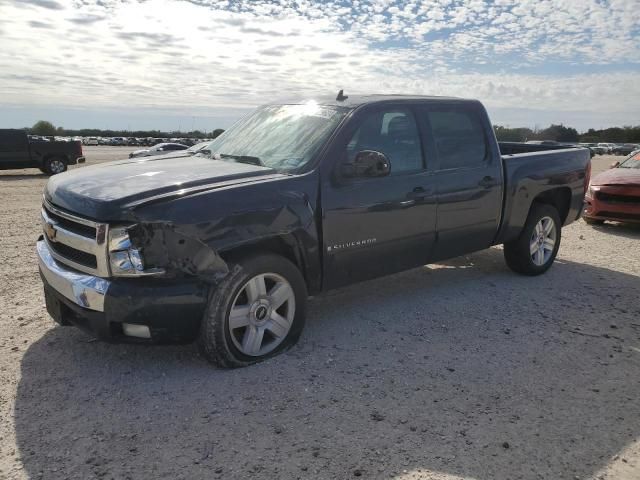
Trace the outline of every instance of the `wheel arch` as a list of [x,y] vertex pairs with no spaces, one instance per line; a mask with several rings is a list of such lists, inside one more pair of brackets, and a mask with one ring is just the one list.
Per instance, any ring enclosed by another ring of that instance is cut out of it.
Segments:
[[570,209],[572,193],[570,187],[558,187],[540,193],[534,198],[529,209],[529,214],[535,203],[546,204],[554,207],[558,212],[562,225],[565,224]]
[[303,245],[303,241],[293,233],[277,235],[259,239],[255,241],[229,248],[219,253],[220,257],[227,263],[233,263],[241,259],[249,256],[268,253],[281,256],[292,262],[300,271],[305,281],[309,293],[317,293],[320,288],[320,274],[317,270],[317,268],[309,258]]
[[45,162],[52,159],[58,159],[62,161],[68,166],[69,164],[69,158],[66,154],[57,153],[51,152],[53,153],[48,153],[44,154],[41,158],[41,163],[44,167]]

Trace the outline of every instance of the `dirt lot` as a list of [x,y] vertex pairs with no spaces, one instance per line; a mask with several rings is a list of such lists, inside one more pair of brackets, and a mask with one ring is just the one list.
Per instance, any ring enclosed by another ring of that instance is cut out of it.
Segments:
[[[46,312],[33,249],[39,232],[39,203],[46,178],[36,170],[0,172],[0,479],[173,478],[274,478],[520,479],[640,479],[640,229],[614,224],[593,228],[580,221],[564,230],[559,259],[546,275],[534,278],[519,277],[505,268],[500,248],[344,289],[311,300],[308,324],[299,344],[287,354],[252,368],[231,371],[215,370],[200,358],[193,346],[149,347],[102,344],[73,328],[55,327]],[[88,164],[125,156],[130,149],[113,147],[87,147]],[[603,170],[612,158],[595,158],[594,171]]]

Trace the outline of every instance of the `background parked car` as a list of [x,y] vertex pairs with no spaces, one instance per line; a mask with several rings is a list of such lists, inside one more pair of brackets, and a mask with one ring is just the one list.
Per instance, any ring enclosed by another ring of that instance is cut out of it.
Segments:
[[530,140],[526,142],[527,144],[546,145],[552,146],[555,145],[559,145],[559,142],[551,140]]
[[44,174],[51,175],[61,173],[67,170],[67,166],[85,162],[80,141],[52,140],[42,140],[43,137],[28,136],[24,130],[12,129],[0,129],[0,170],[30,168],[39,168]]
[[613,143],[606,143],[602,142],[597,144],[599,145],[597,146],[604,148],[607,154],[608,153],[612,153],[613,149],[616,145]]
[[160,155],[174,151],[185,150],[188,148],[186,145],[175,143],[160,143],[148,149],[138,150],[133,152],[129,154],[129,158],[133,158],[151,156]]
[[597,155],[602,155],[606,153],[607,149],[603,147],[598,146],[598,144],[594,143],[581,143],[578,145],[588,148]]
[[636,144],[617,144],[613,149],[612,153],[616,155],[629,155],[636,150],[640,149],[640,146]]
[[606,220],[625,222],[640,222],[640,149],[630,155],[622,162],[614,164],[613,168],[597,175],[592,178],[587,192],[585,196],[585,206],[583,217],[588,224],[602,224]]

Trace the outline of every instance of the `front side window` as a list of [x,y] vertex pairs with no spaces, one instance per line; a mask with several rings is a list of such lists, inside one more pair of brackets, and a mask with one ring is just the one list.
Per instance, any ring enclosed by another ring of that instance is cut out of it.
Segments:
[[311,102],[303,104],[291,105],[275,105],[263,107],[241,120],[210,143],[208,148],[213,158],[261,165],[280,171],[287,171],[301,168],[311,161],[314,156],[338,125],[348,110],[342,107],[324,106]]
[[371,150],[383,153],[389,160],[392,174],[423,169],[423,161],[420,140],[417,126],[413,115],[410,111],[402,109],[393,110],[370,113],[365,117],[347,145],[347,161],[352,164],[358,152],[365,150]]
[[474,112],[453,107],[449,109],[431,109],[426,112],[431,128],[436,150],[440,161],[440,170],[481,166],[487,159],[487,146],[484,134],[484,129],[480,120]]

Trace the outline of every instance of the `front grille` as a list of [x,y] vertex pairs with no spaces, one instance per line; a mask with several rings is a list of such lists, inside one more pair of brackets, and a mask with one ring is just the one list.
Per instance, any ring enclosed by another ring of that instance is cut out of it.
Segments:
[[108,277],[110,273],[106,248],[108,225],[80,217],[58,208],[45,201],[43,205],[42,216],[44,236],[51,251],[52,256],[59,262],[76,270],[102,277]]
[[95,227],[79,223],[72,221],[53,212],[47,209],[47,213],[50,218],[54,220],[66,229],[75,233],[91,238],[96,239],[96,229]]
[[619,204],[635,204],[640,205],[640,195],[636,196],[613,194],[603,192],[598,192],[596,195],[599,200],[606,203]]
[[82,251],[61,243],[47,241],[48,246],[56,253],[74,262],[92,269],[97,269],[97,260],[95,255],[88,253]]

